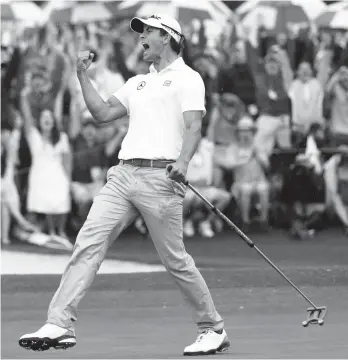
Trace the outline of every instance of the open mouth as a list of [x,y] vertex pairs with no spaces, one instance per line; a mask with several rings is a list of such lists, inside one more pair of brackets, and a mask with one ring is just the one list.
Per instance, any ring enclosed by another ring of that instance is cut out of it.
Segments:
[[145,51],[149,49],[149,45],[145,43],[142,44],[142,45]]

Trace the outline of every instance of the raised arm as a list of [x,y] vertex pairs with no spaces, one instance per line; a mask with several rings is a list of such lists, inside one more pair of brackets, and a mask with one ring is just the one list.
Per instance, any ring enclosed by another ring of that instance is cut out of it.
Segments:
[[28,136],[32,127],[35,126],[35,122],[32,116],[28,97],[30,93],[30,89],[27,84],[22,90],[20,96],[20,107],[23,117],[23,124],[25,135]]
[[93,86],[87,74],[87,70],[92,62],[94,56],[91,52],[88,59],[77,59],[77,76],[80,83],[84,99],[86,103],[88,109],[97,123],[104,123],[119,119],[127,115],[127,109],[116,97],[112,96],[105,102]]

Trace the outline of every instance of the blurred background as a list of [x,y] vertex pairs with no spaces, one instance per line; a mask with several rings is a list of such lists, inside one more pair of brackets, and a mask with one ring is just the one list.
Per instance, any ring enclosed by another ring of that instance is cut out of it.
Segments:
[[[324,227],[339,227],[346,233],[348,228],[348,2],[312,0],[272,1],[210,1],[206,0],[140,1],[1,1],[1,214],[2,218],[1,237],[3,247],[24,242],[51,248],[71,249],[78,231],[86,217],[94,197],[105,183],[108,168],[118,163],[118,154],[123,138],[127,135],[128,117],[99,128],[95,125],[85,105],[75,71],[76,51],[88,49],[95,53],[94,61],[88,72],[93,84],[105,100],[132,76],[148,73],[148,64],[143,62],[138,36],[129,29],[129,21],[133,16],[172,15],[180,22],[185,36],[185,46],[182,56],[187,64],[200,73],[205,83],[207,115],[203,119],[202,140],[189,168],[188,178],[208,199],[232,218],[246,232],[268,232],[280,228],[289,232],[289,239],[304,239],[315,236]],[[208,212],[192,193],[187,192],[184,205],[184,232],[186,238],[198,236],[212,237],[225,230],[223,224]],[[138,231],[147,239],[146,227],[140,217],[127,232]]]

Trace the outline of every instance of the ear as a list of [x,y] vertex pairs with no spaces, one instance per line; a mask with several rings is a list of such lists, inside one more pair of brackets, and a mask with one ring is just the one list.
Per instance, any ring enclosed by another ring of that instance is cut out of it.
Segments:
[[163,36],[163,42],[164,44],[168,44],[170,41],[171,36],[167,33]]

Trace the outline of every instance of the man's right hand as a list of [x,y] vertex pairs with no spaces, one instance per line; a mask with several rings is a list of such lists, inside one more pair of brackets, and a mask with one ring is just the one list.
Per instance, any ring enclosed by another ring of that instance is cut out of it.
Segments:
[[84,72],[88,69],[92,62],[94,57],[94,54],[92,53],[90,53],[88,58],[86,59],[82,59],[78,57],[77,58],[77,73]]

